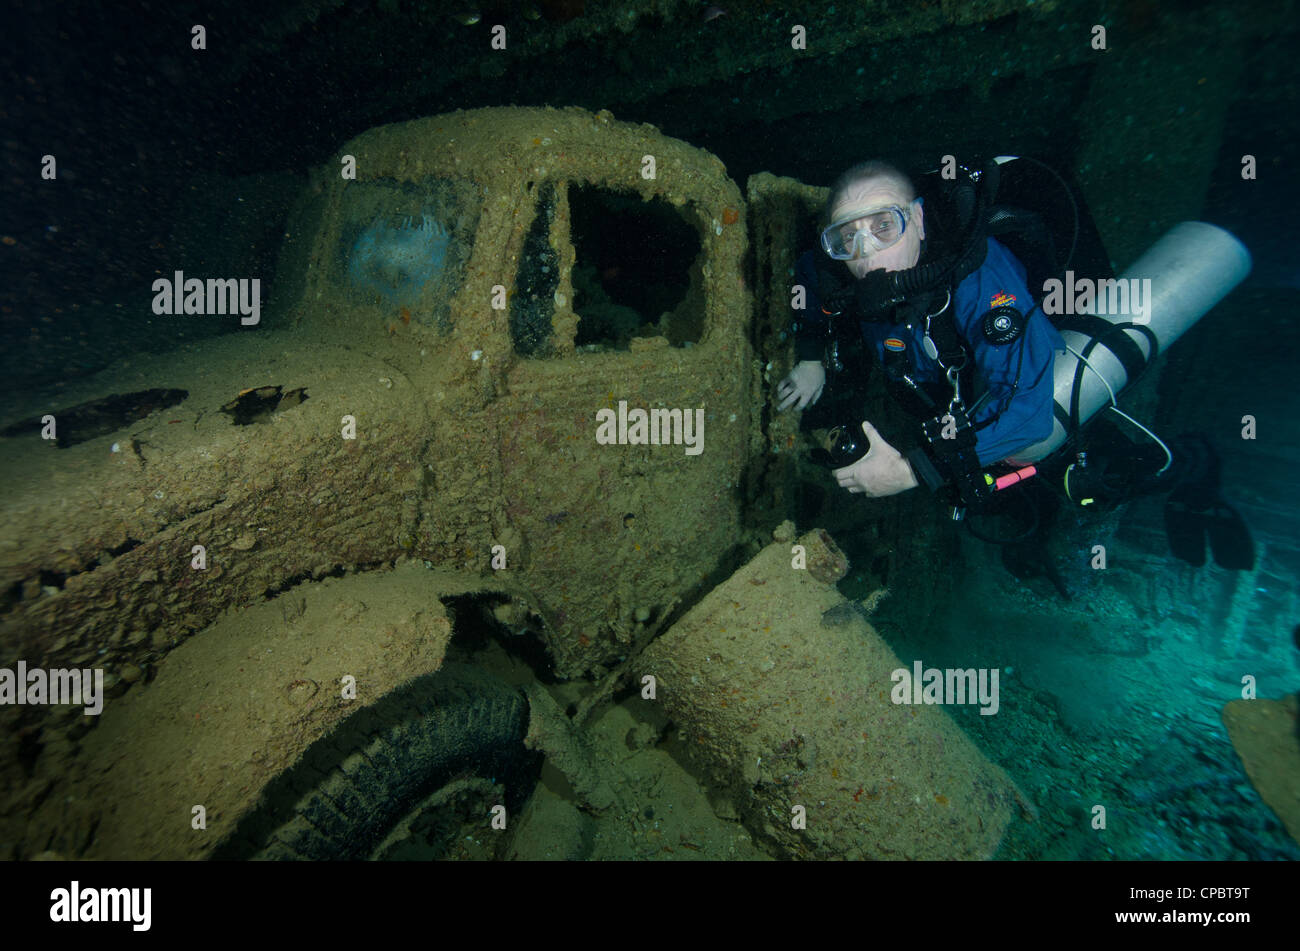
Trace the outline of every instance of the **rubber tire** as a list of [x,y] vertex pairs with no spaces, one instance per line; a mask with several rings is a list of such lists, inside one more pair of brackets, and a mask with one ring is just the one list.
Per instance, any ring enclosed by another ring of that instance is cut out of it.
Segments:
[[473,666],[451,665],[400,689],[344,720],[335,731],[310,747],[297,764],[268,785],[258,805],[214,853],[213,859],[318,860],[358,860],[367,858],[415,805],[452,780],[472,774],[504,786],[502,799],[510,816],[518,813],[535,783],[541,756],[525,750],[522,741],[528,725],[528,703],[519,691]]

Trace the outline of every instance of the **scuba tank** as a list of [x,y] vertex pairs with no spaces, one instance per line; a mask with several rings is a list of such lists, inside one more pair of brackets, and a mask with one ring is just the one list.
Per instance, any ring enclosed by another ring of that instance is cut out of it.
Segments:
[[[1141,296],[1125,295],[1129,306],[1110,309],[1098,293],[1082,313],[1064,316],[1057,324],[1069,350],[1057,354],[1054,365],[1054,428],[1048,438],[1015,454],[1015,462],[1035,462],[1055,453],[1101,409],[1112,404],[1137,375],[1249,274],[1252,265],[1250,253],[1236,237],[1215,225],[1191,221],[1175,225],[1117,279],[1129,288],[1138,288]],[[1075,298],[1073,272],[1067,272],[1060,291],[1067,303]],[[1145,300],[1144,313],[1134,313],[1134,300]]]

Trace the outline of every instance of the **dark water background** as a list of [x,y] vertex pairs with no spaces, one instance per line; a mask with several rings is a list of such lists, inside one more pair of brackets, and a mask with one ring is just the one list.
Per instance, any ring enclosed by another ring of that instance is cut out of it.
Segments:
[[[1226,649],[1218,633],[1238,578],[1158,563],[1148,611],[1121,619],[1151,633],[1150,657],[1183,656],[1188,667],[1145,670],[1146,693],[1114,686],[1125,675],[1114,656],[1105,609],[1078,636],[1097,662],[1086,676],[1055,648],[1000,597],[1007,578],[982,575],[978,548],[949,570],[969,609],[922,633],[891,629],[887,607],[879,623],[893,644],[937,663],[973,638],[1001,650],[996,665],[1035,672],[1057,716],[1011,702],[996,724],[974,715],[961,722],[1052,816],[1013,847],[1025,857],[1300,858],[1300,853],[1251,789],[1215,718],[1245,660],[1270,674],[1264,696],[1300,687],[1292,647],[1300,553],[1295,497],[1300,438],[1292,368],[1297,352],[1300,47],[1291,4],[1170,3],[971,3],[956,23],[944,21],[939,4],[807,4],[733,3],[718,17],[700,3],[417,3],[377,0],[285,3],[5,3],[0,97],[0,387],[21,392],[86,375],[131,352],[168,350],[187,338],[220,331],[211,324],[165,322],[149,315],[150,283],[177,269],[263,276],[264,294],[276,299],[275,265],[289,207],[309,168],[330,158],[342,142],[375,125],[473,106],[553,104],[611,110],[618,119],[647,122],[720,156],[736,183],[761,170],[824,185],[850,163],[874,154],[922,168],[943,154],[1030,154],[1049,162],[1072,181],[1119,267],[1176,220],[1198,216],[1232,228],[1256,255],[1252,278],[1176,345],[1162,380],[1153,418],[1165,427],[1210,429],[1223,442],[1246,411],[1261,419],[1262,439],[1227,455],[1232,490],[1265,550],[1249,632]],[[1122,792],[1142,817],[1106,841],[1077,833],[1089,802]],[[1124,527],[1131,550],[1161,558],[1157,508],[1137,503]],[[489,23],[508,25],[511,57],[486,49]],[[1069,683],[1106,701],[1091,720]],[[790,27],[809,26],[809,51],[789,50]],[[1109,50],[1089,48],[1091,25],[1108,27]],[[194,23],[207,27],[207,50],[189,48]],[[59,162],[56,182],[39,177],[46,153]],[[1241,179],[1241,156],[1256,156],[1257,179]],[[1071,580],[1086,601],[1092,580],[1079,568]],[[1024,596],[1049,605],[1051,591],[1031,585]]]

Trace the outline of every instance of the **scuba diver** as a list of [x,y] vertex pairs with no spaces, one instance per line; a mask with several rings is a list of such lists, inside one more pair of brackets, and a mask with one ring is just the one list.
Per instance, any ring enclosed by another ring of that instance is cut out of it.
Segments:
[[[877,159],[851,167],[831,186],[818,251],[807,252],[797,262],[795,339],[797,364],[777,386],[778,410],[809,410],[829,390],[828,410],[805,412],[804,429],[830,424],[829,445],[813,453],[849,493],[885,498],[923,484],[952,503],[954,518],[1001,509],[1014,486],[1033,514],[1028,529],[1012,538],[979,537],[1004,544],[1006,566],[1043,556],[1040,510],[1054,511],[1060,494],[1079,505],[1120,502],[1147,492],[1172,491],[1164,514],[1172,552],[1191,564],[1204,565],[1207,536],[1217,563],[1232,570],[1254,567],[1254,547],[1244,522],[1221,497],[1218,459],[1205,437],[1189,433],[1169,446],[1114,405],[1117,392],[1245,275],[1235,257],[1218,283],[1201,288],[1161,326],[1082,314],[1053,323],[1042,307],[1047,280],[1059,274],[1050,234],[1038,214],[994,203],[1002,164],[1014,159],[1001,156],[977,170],[950,166],[932,193],[920,198],[910,178],[894,165]],[[887,390],[920,423],[887,439],[861,411],[866,364],[853,365],[855,349],[863,346],[884,371]],[[1226,238],[1249,265],[1249,255],[1230,234],[1200,223],[1184,223],[1163,239],[1212,251]],[[1091,426],[1088,447],[1081,446],[1081,427],[1105,404],[1151,438],[1136,444],[1111,423]],[[1024,263],[993,235],[1015,242]],[[1078,240],[1078,210],[1071,253]]]

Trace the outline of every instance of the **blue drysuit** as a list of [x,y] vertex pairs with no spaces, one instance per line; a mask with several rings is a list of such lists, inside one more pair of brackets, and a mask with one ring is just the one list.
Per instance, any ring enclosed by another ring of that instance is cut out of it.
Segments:
[[[974,392],[961,392],[968,412],[988,392],[971,418],[976,432],[976,453],[981,466],[997,462],[1047,437],[1053,429],[1054,353],[1066,349],[1060,334],[1036,304],[1025,283],[1024,267],[1003,245],[989,237],[985,262],[958,285],[953,300],[955,328],[974,360]],[[864,320],[859,323],[867,347],[885,365],[886,340],[903,341],[912,377],[919,382],[942,384],[951,393],[939,362],[926,356],[922,347],[924,324],[912,326]],[[805,253],[798,261],[795,279],[807,289],[807,308],[800,329],[797,350],[800,359],[821,360],[826,318],[818,294],[814,252]],[[1028,316],[1021,336],[1007,344],[994,344],[983,334],[984,315],[998,307],[1011,307]]]

